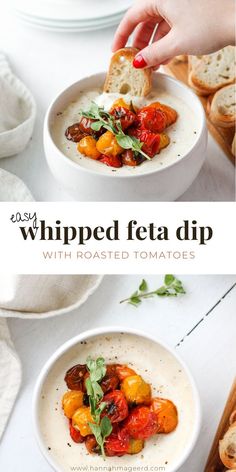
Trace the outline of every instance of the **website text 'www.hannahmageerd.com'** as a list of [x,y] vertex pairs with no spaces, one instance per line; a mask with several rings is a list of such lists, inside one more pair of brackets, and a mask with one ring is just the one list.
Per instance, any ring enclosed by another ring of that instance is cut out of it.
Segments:
[[70,469],[73,472],[164,472],[166,471],[166,467],[162,466],[91,466],[85,465],[87,466],[71,466]]

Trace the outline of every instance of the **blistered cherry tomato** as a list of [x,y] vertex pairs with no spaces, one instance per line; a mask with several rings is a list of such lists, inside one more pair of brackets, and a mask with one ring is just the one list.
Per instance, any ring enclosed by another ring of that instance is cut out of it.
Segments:
[[151,400],[151,389],[150,384],[146,383],[140,375],[134,375],[126,377],[122,382],[121,385],[121,389],[126,399],[129,404],[150,404]]
[[70,431],[70,435],[73,441],[77,443],[81,443],[84,442],[84,438],[80,433],[78,430],[73,427],[71,421],[69,427]]
[[62,401],[62,405],[64,412],[65,416],[69,417],[67,418],[72,418],[72,417],[75,412],[79,407],[83,406],[84,393],[82,391],[74,390],[70,390],[63,395]]
[[130,436],[135,439],[139,439],[144,440],[148,438],[157,433],[158,429],[158,422],[156,414],[150,410],[151,409],[145,406],[140,406],[133,409],[124,423],[124,427]]
[[126,365],[121,365],[117,364],[116,369],[116,371],[120,381],[121,381],[130,376],[135,375],[136,375],[136,372],[131,368]]
[[105,452],[107,456],[122,456],[128,453],[130,440],[129,436],[126,430],[122,428],[123,429],[117,428],[118,429],[113,428],[113,432],[106,438],[105,447]]
[[89,423],[94,423],[94,421],[91,415],[90,407],[82,406],[76,410],[72,418],[72,425],[74,428],[79,430],[82,436],[86,436],[92,434],[91,427],[90,429]]
[[110,364],[106,365],[106,373],[104,377],[100,383],[102,389],[104,393],[108,393],[110,391],[116,390],[119,384],[119,379],[116,372],[116,364]]
[[144,441],[140,439],[135,439],[131,438],[129,441],[129,443],[128,454],[132,454],[130,455],[136,454],[140,452],[141,452],[144,447]]
[[80,141],[77,146],[78,151],[82,154],[92,159],[97,160],[101,155],[97,148],[97,142],[94,137],[90,136],[84,136]]
[[122,167],[122,164],[120,156],[111,156],[101,155],[103,156],[99,159],[100,161],[108,166],[116,168],[118,168]]
[[88,435],[90,436],[86,436],[85,443],[85,445],[87,449],[90,454],[97,453],[101,452],[100,451],[100,448],[97,443],[96,439],[94,435]]
[[124,420],[128,415],[128,405],[124,395],[120,390],[114,390],[103,397],[102,401],[106,402],[107,406],[103,412],[103,416],[107,416],[110,419],[111,423],[117,423]]
[[123,151],[123,153],[121,155],[122,164],[125,165],[134,167],[139,165],[146,159],[140,154],[139,154],[135,156],[134,152],[130,149]]
[[77,364],[71,368],[67,371],[64,379],[66,383],[68,388],[72,390],[78,390],[85,391],[84,386],[84,376],[87,372],[87,370],[86,365],[82,364],[84,365]]
[[75,123],[67,128],[65,132],[65,135],[68,140],[78,143],[86,134],[80,129],[80,123]]
[[114,108],[121,107],[125,108],[129,110],[131,109],[131,105],[126,103],[124,99],[122,98],[118,98],[118,99],[114,101],[110,110],[110,114],[111,112]]
[[151,131],[155,133],[159,133],[163,132],[167,125],[167,120],[166,116],[162,111],[155,107],[151,105],[144,107],[138,112],[137,117],[139,124],[140,128],[143,129]]
[[94,132],[92,128],[91,129],[91,125],[95,120],[88,118],[82,116],[79,123],[79,127],[82,132],[88,135],[92,135]]
[[160,142],[160,135],[152,132],[148,130],[144,130],[137,128],[131,128],[128,130],[128,134],[135,137],[140,140],[143,144],[142,149],[148,156],[152,158],[153,157],[159,152]]
[[176,427],[178,423],[178,414],[177,409],[173,402],[169,400],[161,398],[153,398],[151,405],[151,411],[157,415],[158,427],[158,433],[162,433],[166,434],[172,432]]
[[100,153],[110,157],[115,157],[122,153],[123,149],[118,143],[114,134],[110,131],[106,131],[98,140],[96,145],[97,149]]
[[124,107],[120,106],[119,106],[112,109],[111,114],[115,119],[116,120],[120,120],[120,122],[122,130],[125,130],[135,123],[136,119],[136,115],[131,111]]
[[151,106],[156,108],[164,113],[166,117],[166,125],[167,127],[173,124],[177,119],[178,115],[176,111],[172,108],[166,105],[159,102],[155,102],[151,104]]

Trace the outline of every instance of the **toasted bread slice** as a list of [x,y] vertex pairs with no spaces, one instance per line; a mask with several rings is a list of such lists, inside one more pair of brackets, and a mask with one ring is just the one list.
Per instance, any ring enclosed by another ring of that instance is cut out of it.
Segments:
[[191,77],[191,81],[195,87],[206,92],[210,94],[215,92],[224,86],[233,83],[235,80],[235,66],[236,62],[235,53],[235,47],[231,46],[227,46],[221,50],[209,55],[202,56],[202,58],[194,63],[192,63]]
[[236,469],[236,422],[230,426],[228,430],[225,434],[223,438],[219,443],[219,452],[222,463],[228,468],[231,469]]
[[104,92],[127,94],[128,93],[134,96],[145,96],[151,91],[151,79],[152,73],[151,69],[137,69],[133,67],[133,60],[139,50],[128,46],[115,52],[111,59],[110,65],[104,86]]
[[188,79],[188,83],[189,85],[198,95],[203,96],[208,96],[210,94],[208,90],[198,87],[192,82],[192,70],[189,74]]
[[209,115],[212,122],[216,125],[225,128],[235,127],[236,115],[236,84],[232,84],[222,88],[217,92],[215,94],[211,102]]

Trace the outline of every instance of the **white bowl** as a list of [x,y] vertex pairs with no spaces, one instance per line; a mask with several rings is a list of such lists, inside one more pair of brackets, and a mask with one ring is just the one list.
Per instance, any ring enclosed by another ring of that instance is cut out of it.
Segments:
[[[79,466],[84,466],[84,470],[96,470],[92,467],[113,467],[131,467],[146,467],[157,466],[164,467],[165,472],[176,472],[190,454],[196,442],[200,430],[201,418],[199,398],[195,384],[187,368],[173,350],[146,334],[136,330],[117,327],[110,327],[91,330],[74,337],[59,348],[46,363],[38,378],[33,397],[33,414],[34,428],[38,444],[43,454],[53,468],[58,472],[68,472],[72,470],[79,470]],[[73,443],[68,433],[68,422],[61,409],[61,398],[66,389],[64,378],[65,372],[76,363],[84,363],[89,354],[93,357],[104,356],[109,362],[132,363],[137,370],[148,382],[152,382],[153,393],[173,400],[178,407],[179,423],[175,431],[168,435],[161,435],[148,439],[141,454],[119,457],[107,457],[105,464],[101,456],[86,454],[85,445]],[[155,371],[157,376],[152,376]]]
[[101,73],[83,79],[73,84],[57,96],[50,106],[45,118],[44,131],[44,145],[47,161],[54,176],[60,183],[76,200],[85,201],[173,201],[185,192],[195,179],[205,159],[207,143],[207,130],[204,110],[199,99],[189,88],[170,76],[160,73],[154,73],[153,83],[171,95],[180,99],[187,104],[197,120],[199,132],[195,142],[185,155],[171,164],[159,168],[147,162],[138,167],[138,171],[131,170],[126,176],[122,168],[114,172],[108,172],[103,164],[93,161],[88,168],[83,167],[70,159],[61,152],[54,141],[53,134],[53,126],[58,114],[65,110],[70,103],[77,99],[81,90],[102,86],[104,82],[105,73]]

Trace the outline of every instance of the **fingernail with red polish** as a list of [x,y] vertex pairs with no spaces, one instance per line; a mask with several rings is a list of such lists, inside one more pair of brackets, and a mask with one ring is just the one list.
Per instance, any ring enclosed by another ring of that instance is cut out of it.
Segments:
[[143,68],[147,66],[147,64],[145,60],[141,54],[139,54],[134,58],[133,62],[133,66],[136,68]]

